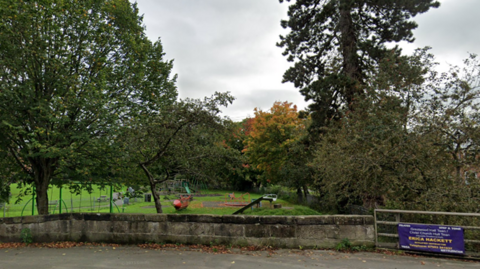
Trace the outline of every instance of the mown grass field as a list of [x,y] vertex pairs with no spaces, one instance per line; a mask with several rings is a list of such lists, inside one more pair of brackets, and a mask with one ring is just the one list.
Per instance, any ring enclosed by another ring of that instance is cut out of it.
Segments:
[[[109,202],[102,200],[99,203],[98,198],[102,196],[110,197],[110,187],[108,186],[102,188],[98,185],[92,184],[90,193],[86,190],[82,190],[79,194],[72,193],[69,186],[67,185],[62,188],[62,213],[69,212],[95,212],[104,210],[109,211]],[[23,195],[18,202],[18,195],[25,192],[25,188],[21,188],[16,184],[11,184],[10,189],[12,194],[9,202],[6,206],[6,211],[3,207],[0,211],[0,216],[10,217],[21,216],[23,210],[23,215],[32,215],[32,194]],[[57,201],[57,205],[50,205],[50,213],[59,213],[60,188],[54,186],[49,188],[48,195],[49,202]],[[113,192],[121,192],[123,189],[115,188],[114,187]],[[34,208],[34,214],[38,214],[36,208]]]
[[[203,214],[226,215],[232,214],[241,207],[235,206],[229,207],[220,205],[230,201],[227,196],[233,191],[223,190],[204,190],[201,194],[218,195],[216,196],[194,197],[186,209],[177,212],[173,206],[173,200],[177,199],[179,195],[161,195],[161,200],[163,213],[174,214]],[[110,186],[102,188],[96,185],[92,185],[91,194],[87,190],[83,190],[78,194],[72,194],[68,186],[64,186],[62,190],[62,213],[69,212],[110,212],[110,205],[108,201],[97,201],[100,196],[110,197]],[[256,215],[317,215],[321,214],[305,206],[292,204],[279,198],[274,204],[281,204],[283,209],[269,209],[269,202],[262,202],[262,207],[245,210],[243,214]],[[15,204],[18,194],[25,190],[17,188],[17,185],[11,185],[12,196],[8,205],[0,210],[0,217],[12,217],[26,215],[32,215],[32,210],[31,195],[23,196],[21,201]],[[131,198],[129,205],[123,205],[117,202],[118,206],[113,206],[113,213],[132,213],[155,214],[156,212],[152,196],[152,202],[145,202],[143,196],[135,199]],[[60,191],[58,187],[49,188],[48,196],[50,201],[60,200]],[[243,192],[235,192],[235,197],[239,197],[244,193],[244,201],[247,203],[262,196],[261,194],[247,194]],[[59,205],[52,205],[50,208],[50,213],[59,213]],[[112,191],[126,193],[126,187],[114,189]],[[37,214],[36,207],[33,214]]]

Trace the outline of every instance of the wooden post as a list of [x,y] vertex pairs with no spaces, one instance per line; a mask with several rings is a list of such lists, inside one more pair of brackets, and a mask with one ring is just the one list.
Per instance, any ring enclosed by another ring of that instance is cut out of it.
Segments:
[[377,248],[378,244],[378,234],[377,219],[377,211],[375,208],[374,213],[374,224],[375,240],[375,245]]
[[[397,235],[398,233],[398,222],[399,224],[401,220],[400,217],[400,213],[396,213],[395,216],[395,220],[397,223],[396,229],[397,231]],[[399,242],[398,240],[396,244],[397,248],[398,249],[400,248],[399,243]]]

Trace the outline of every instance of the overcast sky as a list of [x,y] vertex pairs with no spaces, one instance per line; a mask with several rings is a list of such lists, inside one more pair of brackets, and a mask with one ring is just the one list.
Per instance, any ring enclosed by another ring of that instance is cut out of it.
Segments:
[[[307,105],[298,90],[290,83],[282,84],[282,75],[289,66],[280,48],[276,47],[280,34],[287,33],[280,26],[280,19],[287,19],[287,3],[279,4],[278,0],[137,0],[140,13],[144,15],[147,36],[153,41],[161,39],[167,59],[174,59],[174,73],[178,74],[177,84],[181,97],[200,98],[211,95],[216,91],[222,92],[229,91],[236,99],[231,107],[224,109],[224,114],[235,120],[241,120],[248,116],[253,116],[253,108],[269,109],[275,101],[288,101],[298,105],[300,109]],[[480,53],[480,36],[479,23],[480,0],[441,0],[441,6],[415,18],[419,26],[415,32],[416,41],[412,44],[401,44],[407,54],[418,47],[431,46],[438,62],[445,65],[447,63],[457,64],[469,53]]]

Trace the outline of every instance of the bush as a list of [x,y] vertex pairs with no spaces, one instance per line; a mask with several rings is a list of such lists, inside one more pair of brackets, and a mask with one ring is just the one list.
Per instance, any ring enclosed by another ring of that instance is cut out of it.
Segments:
[[21,231],[21,241],[27,245],[33,242],[33,238],[31,232],[32,231],[28,228],[23,228]]
[[339,251],[346,251],[351,249],[352,247],[352,245],[348,238],[344,238],[338,245],[337,243],[336,250]]
[[280,196],[281,193],[283,193],[283,187],[279,185],[272,185],[265,188],[262,188],[263,195],[264,194],[275,194],[279,196]]
[[321,213],[307,207],[303,206],[297,206],[293,209],[277,209],[261,208],[250,210],[243,211],[245,215],[322,215]]

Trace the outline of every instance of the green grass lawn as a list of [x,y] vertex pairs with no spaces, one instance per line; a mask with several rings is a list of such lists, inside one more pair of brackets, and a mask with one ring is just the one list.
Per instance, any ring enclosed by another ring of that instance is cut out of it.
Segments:
[[[62,213],[69,212],[98,212],[109,211],[109,202],[101,200],[99,203],[98,198],[102,196],[110,197],[110,187],[108,186],[101,188],[99,185],[91,184],[92,190],[90,194],[87,190],[83,190],[78,194],[72,193],[68,185],[65,185],[62,189]],[[32,194],[21,197],[23,198],[16,204],[18,194],[23,193],[25,189],[20,188],[17,184],[10,185],[12,196],[10,199],[10,203],[6,205],[5,216],[8,217],[21,216],[23,210],[23,215],[32,215]],[[48,195],[49,202],[60,200],[60,188],[54,186],[49,188]],[[50,213],[59,213],[59,205],[50,205]],[[118,192],[123,191],[120,189],[115,189],[114,187],[113,192]],[[0,209],[0,216],[3,216],[3,213]],[[34,210],[37,215],[37,211],[35,207]]]
[[[236,206],[228,207],[208,207],[209,202],[214,202],[222,204],[229,201],[227,195],[233,191],[223,190],[210,190],[201,192],[204,194],[215,194],[219,196],[194,197],[186,209],[178,211],[173,207],[172,200],[178,199],[178,195],[161,195],[161,200],[163,213],[172,214],[201,214],[230,215],[241,207]],[[97,202],[100,196],[110,196],[110,187],[101,188],[96,185],[92,185],[92,193],[82,189],[80,194],[72,194],[68,186],[64,186],[62,190],[62,198],[64,202],[62,205],[62,213],[69,212],[110,212],[110,206],[108,201]],[[320,213],[304,206],[296,205],[280,199],[273,204],[280,204],[285,208],[279,209],[272,209],[268,208],[269,202],[262,202],[263,207],[245,210],[243,214],[252,215],[319,215]],[[32,215],[32,210],[31,195],[24,196],[21,201],[15,205],[16,197],[22,190],[17,188],[17,185],[12,184],[11,188],[12,196],[10,203],[6,205],[6,210],[0,210],[0,218],[5,212],[5,217],[21,216],[23,211],[23,215]],[[145,202],[143,197],[135,199],[130,198],[130,205],[121,205],[113,208],[113,213],[132,213],[155,214],[156,210],[154,206],[153,197],[151,202]],[[236,197],[244,196],[244,202],[247,203],[262,196],[259,194],[250,194],[242,192],[234,192]],[[60,200],[60,190],[56,186],[48,190],[49,201]],[[51,206],[50,213],[59,213],[59,206]],[[122,189],[114,189],[113,192],[125,192],[126,188]],[[37,214],[36,207],[33,211]]]
[[247,210],[243,213],[246,215],[322,215],[321,213],[314,210],[308,207],[299,205],[295,205],[294,204],[293,209],[285,209],[281,208],[281,209],[259,208],[255,208],[252,210]]

